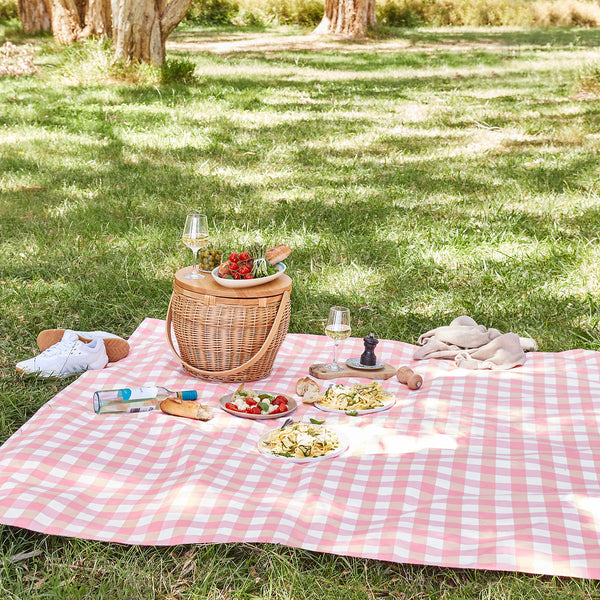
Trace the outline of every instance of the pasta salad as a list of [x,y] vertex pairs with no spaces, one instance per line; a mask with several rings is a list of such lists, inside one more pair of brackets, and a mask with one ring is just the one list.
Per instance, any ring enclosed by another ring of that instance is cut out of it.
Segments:
[[376,409],[384,406],[391,401],[393,397],[390,393],[383,391],[381,384],[375,381],[368,384],[354,384],[350,386],[346,386],[339,384],[335,384],[329,387],[319,399],[317,403],[320,407],[348,412],[368,410]]
[[261,439],[261,449],[273,455],[294,458],[304,458],[324,456],[340,448],[340,440],[335,433],[321,425],[298,422],[270,432]]

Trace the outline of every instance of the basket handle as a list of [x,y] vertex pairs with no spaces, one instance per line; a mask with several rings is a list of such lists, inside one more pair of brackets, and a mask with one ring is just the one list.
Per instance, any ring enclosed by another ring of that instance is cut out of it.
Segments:
[[222,371],[207,371],[199,369],[184,361],[175,348],[173,342],[171,334],[172,316],[172,304],[173,296],[171,296],[168,309],[166,321],[166,334],[169,345],[172,351],[175,355],[187,369],[194,374],[207,377],[215,376],[220,377],[234,375],[243,370],[251,366],[263,357],[268,350],[278,330],[285,311],[286,306],[290,296],[290,291],[286,290],[283,294],[278,310],[270,331],[258,352],[246,362],[234,368]]

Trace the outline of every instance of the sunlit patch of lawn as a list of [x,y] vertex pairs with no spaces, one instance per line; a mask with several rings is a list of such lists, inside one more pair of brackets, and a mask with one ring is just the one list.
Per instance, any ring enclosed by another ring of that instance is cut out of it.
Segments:
[[[163,85],[153,69],[115,71],[106,45],[91,42],[64,50],[37,38],[39,74],[0,79],[0,299],[4,311],[0,326],[0,439],[5,439],[69,381],[34,382],[15,376],[13,363],[32,355],[40,328],[108,329],[127,338],[144,317],[165,318],[174,272],[192,260],[179,238],[186,213],[199,208],[209,215],[213,244],[227,252],[258,240],[268,244],[288,243],[294,249],[286,265],[293,280],[291,332],[320,333],[330,304],[347,304],[353,315],[353,334],[415,342],[421,333],[465,313],[486,325],[535,337],[544,352],[579,347],[599,350],[600,166],[598,162],[600,108],[594,96],[581,93],[583,83],[591,87],[600,39],[599,30],[431,29],[399,31],[397,37],[354,43],[336,39],[315,40],[284,30],[248,34],[184,32],[173,35],[169,51],[196,64],[195,83]],[[591,598],[599,593],[595,582],[388,564],[263,545],[218,546],[168,549],[132,548],[52,538],[3,527],[0,545],[3,558],[34,549],[44,555],[26,568],[4,560],[0,581],[16,597],[54,597],[57,582],[62,582],[62,597],[86,597],[67,582],[78,581],[98,597],[325,598],[536,597],[561,592],[573,598]]]

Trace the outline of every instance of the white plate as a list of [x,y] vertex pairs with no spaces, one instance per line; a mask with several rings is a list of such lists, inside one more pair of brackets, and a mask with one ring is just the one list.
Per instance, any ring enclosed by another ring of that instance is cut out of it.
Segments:
[[351,409],[347,410],[343,410],[320,405],[317,401],[313,405],[320,410],[326,412],[347,414],[354,415],[356,412],[356,416],[368,414],[375,413],[387,410],[393,407],[395,403],[395,398],[391,398],[388,402],[385,403],[381,406],[369,409],[354,411]]
[[224,287],[233,288],[249,288],[267,283],[279,277],[286,269],[285,263],[279,263],[274,266],[279,271],[276,273],[266,277],[251,279],[238,279],[240,280],[222,278],[218,276],[218,267],[212,271],[212,275],[216,282]]
[[263,447],[263,441],[273,430],[269,431],[260,438],[258,442],[258,448],[260,453],[265,456],[274,459],[300,464],[314,463],[333,458],[339,456],[347,450],[349,446],[347,439],[335,430],[328,429],[335,432],[340,442],[339,447],[325,455],[314,457],[303,457],[305,458],[287,457],[274,454]]
[[223,410],[235,416],[257,420],[273,419],[287,416],[297,409],[297,402],[290,396],[286,394],[281,394],[273,392],[261,390],[253,390],[258,394],[266,393],[275,396],[282,395],[288,400],[288,410],[282,413],[270,414],[252,414],[235,411],[225,407],[226,403],[231,401],[233,394],[226,395],[220,398],[219,405]]

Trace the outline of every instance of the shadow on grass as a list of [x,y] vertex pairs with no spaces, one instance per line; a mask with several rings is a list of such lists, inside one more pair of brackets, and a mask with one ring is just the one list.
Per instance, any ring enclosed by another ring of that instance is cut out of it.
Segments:
[[[598,104],[569,102],[565,81],[555,81],[552,64],[539,66],[533,75],[520,60],[558,48],[598,46],[600,30],[517,32],[488,30],[473,32],[406,31],[413,53],[388,56],[359,51],[351,58],[320,53],[281,51],[279,56],[249,52],[236,63],[234,58],[197,53],[194,59],[215,69],[194,87],[68,86],[41,79],[0,82],[0,300],[3,310],[0,332],[0,443],[70,381],[39,382],[15,376],[14,361],[33,355],[38,330],[58,326],[109,330],[127,338],[144,317],[165,318],[174,271],[191,260],[179,237],[186,211],[200,208],[210,216],[214,243],[227,250],[263,236],[271,244],[287,242],[294,248],[287,267],[293,278],[291,331],[320,334],[330,305],[343,304],[351,307],[354,333],[415,343],[419,334],[465,313],[488,326],[535,337],[543,350],[557,351],[579,346],[599,350],[596,271],[600,217],[595,139],[599,117]],[[2,580],[29,592],[54,598],[58,581],[63,596],[80,597],[80,581],[109,586],[134,598],[156,595],[156,575],[194,566],[194,583],[214,582],[219,559],[235,564],[243,594],[257,596],[307,582],[324,597],[348,598],[345,582],[364,585],[355,596],[410,597],[416,585],[428,596],[457,595],[457,585],[483,596],[502,583],[498,596],[551,592],[545,581],[580,598],[596,592],[597,583],[572,580],[476,571],[449,570],[322,555],[296,549],[244,544],[163,548],[134,547],[61,539],[0,525],[1,552],[6,558],[39,549],[45,562],[18,563],[6,559]],[[272,587],[274,557],[283,557],[289,577]],[[460,45],[475,42],[497,48],[493,51],[468,48],[460,55]],[[252,62],[274,71],[239,75]],[[524,48],[512,58],[502,54],[509,45]],[[228,77],[222,68],[233,65],[239,72]],[[364,579],[345,575],[357,568]],[[446,72],[428,72],[432,64]],[[122,577],[125,563],[132,578]]]
[[[217,243],[231,245],[251,230],[261,230],[275,243],[306,230],[311,244],[296,246],[291,262],[296,271],[294,328],[311,328],[309,314],[322,313],[330,302],[342,301],[370,320],[382,324],[379,336],[413,340],[450,311],[471,312],[474,317],[540,332],[548,347],[571,346],[576,341],[576,319],[563,323],[555,316],[568,305],[587,315],[595,305],[593,297],[547,291],[548,278],[579,268],[581,258],[569,246],[595,241],[600,218],[596,207],[563,214],[519,204],[519,196],[555,197],[566,193],[584,196],[594,188],[597,175],[595,155],[581,148],[581,138],[562,135],[564,98],[552,86],[551,65],[538,67],[533,88],[530,73],[498,52],[471,48],[460,54],[441,49],[391,55],[362,52],[347,56],[303,52],[241,57],[238,68],[249,62],[291,70],[286,78],[263,72],[250,76],[204,74],[200,85],[167,87],[97,86],[64,87],[24,81],[6,90],[0,124],[14,132],[0,153],[0,172],[5,173],[0,210],[4,255],[0,275],[18,289],[13,328],[25,304],[35,298],[43,305],[26,319],[31,332],[51,320],[118,319],[122,327],[133,327],[144,316],[164,317],[180,224],[188,207],[201,206],[222,229]],[[488,40],[497,45],[518,43],[528,47],[598,41],[598,31],[560,31],[544,32],[413,32],[419,43],[454,44]],[[499,239],[516,246],[545,243],[558,249],[542,258],[525,254],[504,262],[465,260],[457,267],[424,251],[423,243],[441,252],[445,245],[468,258]],[[360,272],[380,271],[378,288],[345,293],[324,290],[319,277],[340,262],[356,264]],[[469,150],[469,143],[487,133],[491,136],[514,128],[531,131],[528,138],[507,134],[482,152]],[[599,109],[589,104],[574,117],[583,130],[594,128]],[[196,57],[218,68],[231,63],[230,58],[204,53]],[[407,102],[432,112],[411,120],[402,110]],[[56,288],[26,289],[19,282],[64,283]],[[302,75],[304,68],[319,70],[323,79],[316,81]],[[578,335],[595,347],[596,339],[584,326]],[[484,102],[469,94],[482,88],[489,94]],[[48,289],[57,295],[51,306],[43,306]],[[470,75],[456,79],[452,69],[471,69]],[[345,80],[330,76],[352,70],[357,74]],[[32,245],[32,259],[21,248],[24,239]],[[471,107],[483,112],[484,123],[472,116]],[[445,92],[452,91],[459,101],[447,102]],[[427,73],[432,63],[446,73]],[[75,244],[72,236],[85,235],[87,241]],[[26,174],[29,188],[16,183]],[[494,298],[492,314],[484,298]],[[390,305],[403,320],[388,315]]]

